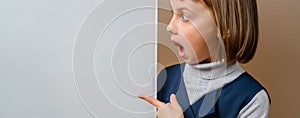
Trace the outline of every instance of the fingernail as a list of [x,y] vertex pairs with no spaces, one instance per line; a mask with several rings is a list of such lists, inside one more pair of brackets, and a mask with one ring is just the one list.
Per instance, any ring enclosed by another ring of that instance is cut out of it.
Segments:
[[176,98],[176,95],[175,94],[171,94],[171,98],[174,99]]
[[142,94],[138,94],[140,95],[136,96],[140,98],[146,96]]
[[171,97],[174,98],[177,96],[175,94],[171,94]]

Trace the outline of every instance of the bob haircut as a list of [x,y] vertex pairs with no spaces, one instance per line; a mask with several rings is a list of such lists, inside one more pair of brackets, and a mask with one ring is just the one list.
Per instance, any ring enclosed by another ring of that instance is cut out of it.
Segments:
[[227,62],[232,63],[236,61],[243,64],[249,62],[253,58],[256,51],[258,40],[259,31],[258,24],[258,20],[257,5],[256,0],[203,0],[206,4],[212,11],[214,15],[215,21],[220,31],[224,44],[226,50]]

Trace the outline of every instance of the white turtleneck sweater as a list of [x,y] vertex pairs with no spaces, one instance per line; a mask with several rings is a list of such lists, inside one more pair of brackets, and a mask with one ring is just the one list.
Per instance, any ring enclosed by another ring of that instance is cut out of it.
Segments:
[[[239,65],[236,61],[236,63],[226,65],[224,62],[211,62],[213,63],[201,64],[194,64],[196,65],[185,64],[185,68],[183,74],[185,84],[190,104],[192,104],[199,99],[205,94],[222,87],[226,84],[234,80],[243,73],[245,72]],[[238,117],[241,118],[266,118],[268,117],[269,107],[269,101],[268,96],[265,90],[260,90],[253,98],[239,113]]]

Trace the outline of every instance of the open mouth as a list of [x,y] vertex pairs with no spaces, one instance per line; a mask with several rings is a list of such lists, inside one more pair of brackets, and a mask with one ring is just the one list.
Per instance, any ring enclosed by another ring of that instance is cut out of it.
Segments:
[[178,50],[178,52],[179,56],[184,57],[185,55],[185,51],[184,53],[185,50],[183,46],[179,44],[177,44]]
[[178,49],[178,53],[180,57],[185,57],[185,50],[183,46],[178,43],[175,39],[171,38],[171,41],[176,45]]

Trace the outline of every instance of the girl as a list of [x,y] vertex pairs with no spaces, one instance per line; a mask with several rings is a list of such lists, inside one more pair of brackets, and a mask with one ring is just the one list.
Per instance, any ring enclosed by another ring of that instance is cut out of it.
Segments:
[[143,99],[150,103],[158,109],[157,114],[158,118],[189,118],[210,117],[231,118],[238,117],[263,118],[268,117],[269,106],[270,102],[266,89],[250,75],[241,68],[238,63],[247,63],[252,59],[256,51],[258,36],[258,26],[257,5],[255,0],[169,0],[173,10],[173,16],[169,24],[167,29],[171,34],[171,40],[177,45],[179,55],[186,63],[174,65],[167,68],[159,74],[157,86],[157,100],[151,96],[139,95],[139,98]]

